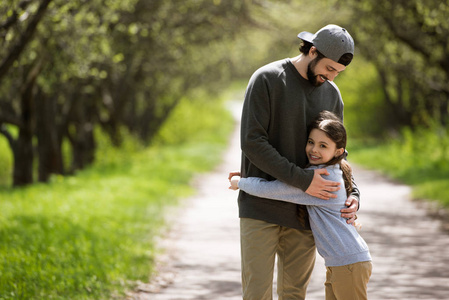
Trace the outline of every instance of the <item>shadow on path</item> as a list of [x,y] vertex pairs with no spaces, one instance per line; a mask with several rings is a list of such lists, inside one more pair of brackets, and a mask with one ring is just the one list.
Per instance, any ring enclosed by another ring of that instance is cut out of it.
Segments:
[[449,299],[449,235],[442,230],[442,224],[440,220],[428,216],[425,208],[410,200],[410,188],[403,185],[392,183],[385,178],[375,173],[356,168],[355,175],[362,194],[362,201],[359,215],[363,225],[362,234],[369,246],[373,257],[374,271],[369,286],[369,293],[370,299]]

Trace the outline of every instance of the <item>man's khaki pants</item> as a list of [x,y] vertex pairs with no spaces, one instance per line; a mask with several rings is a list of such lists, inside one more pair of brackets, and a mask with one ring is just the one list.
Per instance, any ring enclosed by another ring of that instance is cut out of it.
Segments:
[[325,288],[326,294],[326,300],[367,300],[367,285],[372,272],[372,263],[369,261],[365,261],[343,266],[333,267],[327,267]]
[[311,230],[306,230],[302,231],[273,224],[258,220],[245,218],[240,218],[241,244],[242,274],[243,300],[261,300],[272,299],[272,292],[274,265],[276,252],[278,255],[278,269],[277,292],[280,300],[298,300],[305,299],[306,291],[315,262],[315,256],[316,250],[313,236]]

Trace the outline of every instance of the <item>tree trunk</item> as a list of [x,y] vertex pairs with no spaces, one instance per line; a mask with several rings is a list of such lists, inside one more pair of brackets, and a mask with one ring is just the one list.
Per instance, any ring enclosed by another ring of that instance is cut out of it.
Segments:
[[19,129],[19,133],[15,148],[13,152],[14,157],[13,180],[13,186],[21,186],[33,183],[33,145],[32,141],[33,135],[33,118],[34,114],[33,95],[34,80],[24,87],[24,90],[21,96],[21,106],[22,110],[21,115],[22,121],[22,125]]
[[160,111],[156,112],[154,105],[146,107],[144,111],[138,120],[138,133],[142,141],[148,144],[156,134],[163,124],[167,119],[170,115],[170,114],[179,102],[180,98],[178,98],[169,103],[165,104],[165,105]]
[[72,147],[72,152],[73,156],[71,170],[73,171],[81,169],[94,162],[95,154],[96,146],[94,136],[94,122],[92,118],[95,113],[95,109],[89,106],[88,104],[91,99],[81,98],[76,103],[72,110],[71,117],[74,130],[66,132]]
[[93,162],[95,157],[95,142],[93,133],[92,126],[88,124],[79,124],[76,129],[76,135],[69,139],[71,143],[73,156],[71,170],[73,171],[82,169]]
[[39,95],[36,99],[37,107],[37,113],[36,120],[37,124],[36,128],[36,132],[38,140],[38,158],[39,162],[38,175],[38,180],[41,182],[47,182],[51,174],[63,174],[63,162],[61,148],[61,139],[57,132],[58,127],[56,123],[56,110],[54,100],[47,97],[40,92]]

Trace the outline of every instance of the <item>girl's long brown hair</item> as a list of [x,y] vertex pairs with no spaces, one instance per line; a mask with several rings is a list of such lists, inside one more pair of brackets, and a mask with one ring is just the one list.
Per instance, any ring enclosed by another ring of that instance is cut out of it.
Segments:
[[[339,149],[341,148],[346,149],[347,137],[346,131],[343,123],[339,120],[337,116],[331,112],[327,111],[322,111],[313,122],[309,124],[308,129],[308,135],[314,129],[318,129],[324,132],[330,139],[336,143],[336,148]],[[352,191],[352,169],[349,164],[344,158],[346,157],[346,152],[345,150],[341,156],[335,157],[324,165],[329,165],[340,164],[344,179],[346,192],[348,196]]]

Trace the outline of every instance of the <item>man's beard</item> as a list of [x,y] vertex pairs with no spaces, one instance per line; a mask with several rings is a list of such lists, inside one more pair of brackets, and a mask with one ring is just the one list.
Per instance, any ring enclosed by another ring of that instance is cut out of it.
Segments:
[[319,81],[318,80],[318,76],[320,76],[321,75],[317,75],[314,70],[317,64],[320,59],[316,58],[315,59],[311,61],[308,65],[307,72],[307,76],[308,80],[313,86],[318,87],[322,85],[324,83]]

